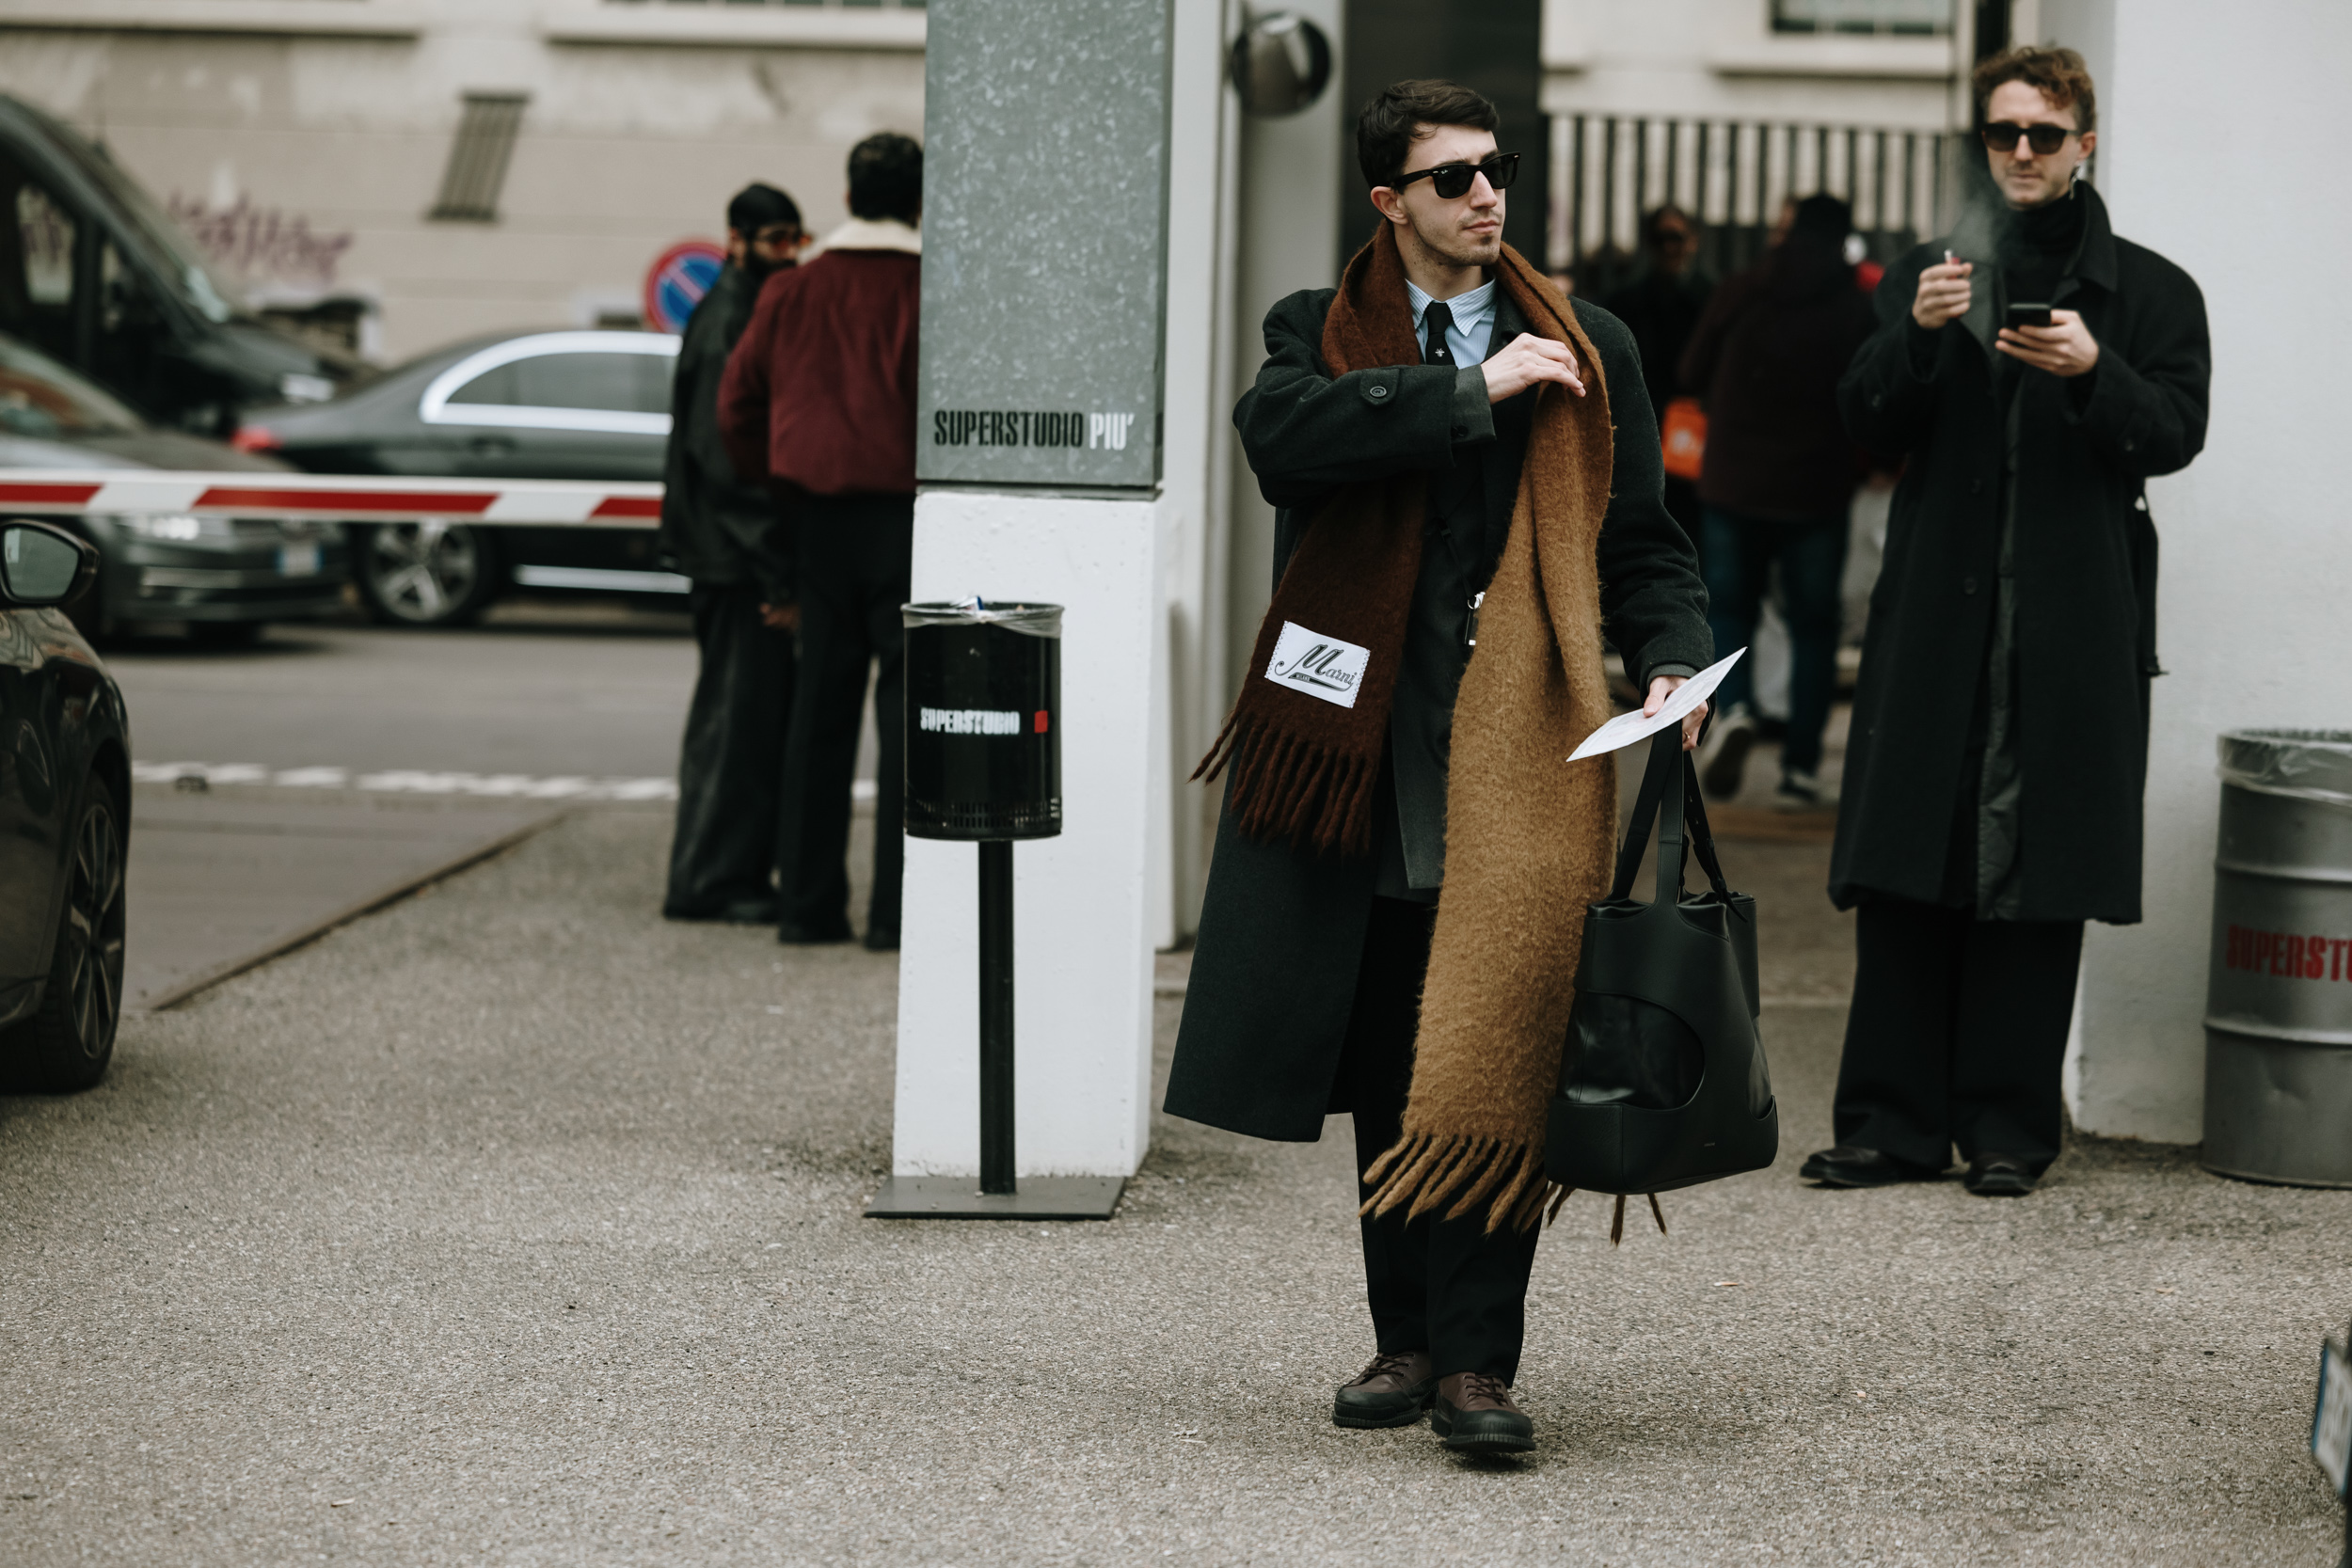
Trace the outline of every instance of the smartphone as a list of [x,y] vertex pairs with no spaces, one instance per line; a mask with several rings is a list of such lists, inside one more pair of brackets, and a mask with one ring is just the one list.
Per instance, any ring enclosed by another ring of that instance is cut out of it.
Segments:
[[2012,329],[2026,327],[2047,328],[2052,325],[2052,308],[2048,304],[2027,303],[2011,303],[2006,309],[2006,325]]

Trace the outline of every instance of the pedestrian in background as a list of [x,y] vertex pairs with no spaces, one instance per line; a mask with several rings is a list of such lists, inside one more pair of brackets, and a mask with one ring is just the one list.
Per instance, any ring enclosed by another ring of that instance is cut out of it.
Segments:
[[911,137],[883,132],[858,143],[848,159],[850,221],[827,235],[816,260],[770,278],[723,376],[720,424],[740,476],[771,484],[790,519],[799,551],[800,664],[785,755],[780,839],[780,941],[803,944],[850,941],[847,860],[854,766],[870,671],[879,745],[873,884],[865,943],[877,951],[898,947],[902,863],[902,606],[910,596],[923,150]]
[[[1714,284],[1698,267],[1699,233],[1694,220],[1681,208],[1669,203],[1653,210],[1642,219],[1641,243],[1645,264],[1639,276],[1600,301],[1631,332],[1641,358],[1644,384],[1653,414],[1663,428],[1670,404],[1680,395],[1679,362],[1705,310]],[[1703,516],[1695,483],[1669,472],[1663,483],[1667,509],[1697,543]]]
[[1613,711],[1599,657],[1604,625],[1656,708],[1709,657],[1701,586],[1686,536],[1661,505],[1660,446],[1630,334],[1597,306],[1564,297],[1500,238],[1518,154],[1497,150],[1495,105],[1454,83],[1414,80],[1378,92],[1359,119],[1358,161],[1384,222],[1333,290],[1300,292],[1276,304],[1263,324],[1268,356],[1233,414],[1247,456],[1277,515],[1274,600],[1210,770],[1232,764],[1165,1108],[1171,1114],[1263,1138],[1316,1141],[1329,1113],[1352,1112],[1374,1358],[1334,1399],[1336,1425],[1377,1429],[1431,1420],[1450,1449],[1518,1453],[1534,1448],[1533,1421],[1513,1399],[1542,1200],[1544,1109],[1555,1085],[1584,908],[1610,881],[1616,820],[1613,761],[1558,761]]
[[1889,272],[1877,295],[1881,324],[1839,388],[1848,428],[1873,451],[1909,458],[1892,507],[1884,561],[1867,626],[1833,858],[1830,892],[1841,907],[1857,907],[1857,974],[1836,1098],[1836,1146],[1807,1160],[1803,1175],[1835,1186],[1871,1186],[1940,1175],[1957,1143],[1973,1193],[2028,1193],[2060,1149],[2062,1069],[2085,920],[2127,924],[2140,919],[2143,794],[2155,646],[2156,540],[2144,482],[2187,466],[2205,440],[2211,356],[2201,293],[2180,267],[2113,234],[2100,196],[2077,177],[2096,144],[2093,83],[2076,53],[2027,47],[1979,65],[1973,81],[1994,196],[1951,238],[1916,248]]
[[[1844,254],[1851,211],[1838,198],[1817,194],[1794,204],[1784,236],[1756,264],[1725,281],[1710,301],[1679,363],[1681,383],[1705,400],[1708,432],[1697,490],[1705,509],[1701,546],[1715,647],[1726,652],[1750,646],[1772,568],[1778,564],[1791,651],[1788,717],[1775,805],[1801,810],[1818,805],[1822,739],[1835,689],[1836,651],[1842,626],[1841,583],[1852,498],[1866,468],[1838,412],[1837,388],[1849,363],[1872,328],[1872,309]],[[1736,663],[1718,690],[1721,714],[1701,762],[1704,785],[1718,796],[1736,795],[1756,726],[1753,699],[1754,659]]]
[[718,395],[728,355],[746,327],[764,279],[793,263],[803,243],[800,211],[787,193],[757,182],[738,193],[727,208],[726,263],[686,324],[675,367],[660,543],[670,568],[687,577],[701,666],[687,721],[679,770],[679,801],[663,913],[673,919],[772,925],[780,915],[774,881],[785,740],[795,678],[793,552],[789,532],[767,486],[739,480],[718,428]]

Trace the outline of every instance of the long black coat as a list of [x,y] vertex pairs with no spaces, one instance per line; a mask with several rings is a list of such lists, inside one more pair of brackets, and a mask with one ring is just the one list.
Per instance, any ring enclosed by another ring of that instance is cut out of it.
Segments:
[[665,462],[660,548],[675,569],[704,586],[753,585],[769,603],[788,604],[794,597],[795,547],[788,526],[764,483],[739,480],[717,425],[718,388],[728,356],[751,318],[760,284],[731,262],[721,273],[687,322],[675,369],[671,433]]
[[[1310,1142],[1319,1139],[1350,1014],[1377,868],[1375,856],[1326,855],[1240,836],[1229,812],[1221,814],[1166,1107],[1170,1114],[1264,1138]],[[1429,364],[1365,369],[1334,379],[1318,353],[1334,290],[1297,293],[1274,306],[1263,326],[1268,357],[1234,419],[1263,495],[1278,507],[1275,579],[1331,489],[1350,482],[1454,467],[1458,424],[1456,370]],[[1662,501],[1660,444],[1632,337],[1615,318],[1580,299],[1576,316],[1601,362],[1614,431],[1611,498],[1597,544],[1603,623],[1629,672],[1692,671],[1708,662],[1711,646],[1693,550]],[[1486,505],[1507,517],[1517,493],[1529,420],[1516,400],[1496,406],[1486,469]],[[1491,347],[1501,348],[1516,312],[1500,312]]]
[[[2202,449],[2211,358],[2202,294],[2185,273],[2152,251],[2115,237],[2096,192],[2084,185],[2085,229],[2078,258],[2052,302],[2080,311],[2101,352],[2092,372],[2070,380],[2021,366],[2014,421],[2015,737],[2021,781],[2016,920],[2138,921],[2150,679],[2158,673],[2155,621],[2156,536],[2143,491],[2147,478],[2181,469]],[[1832,861],[1831,895],[1843,908],[1870,892],[1934,903],[1945,891],[1955,809],[1965,801],[1964,759],[1994,611],[2008,412],[1996,397],[1989,347],[1995,293],[1979,264],[1970,318],[1928,334],[1909,316],[1921,271],[1943,256],[1941,241],[1918,247],[1890,270],[1877,292],[1881,326],[1857,355],[1839,388],[1848,431],[1870,450],[1910,459],[1893,503],[1883,571],[1872,595]]]

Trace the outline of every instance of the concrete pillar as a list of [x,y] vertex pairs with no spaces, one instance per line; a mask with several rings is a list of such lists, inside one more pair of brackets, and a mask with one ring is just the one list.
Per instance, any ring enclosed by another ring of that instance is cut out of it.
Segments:
[[[1195,607],[1184,636],[1199,638],[1222,171],[1219,7],[1077,0],[934,0],[929,10],[925,247],[914,591],[916,598],[1016,597],[1063,603],[1064,834],[1016,847],[1018,1172],[1022,1175],[1131,1175],[1148,1146],[1152,948],[1172,932],[1169,566],[1190,564],[1173,597]],[[908,843],[893,1164],[898,1176],[977,1172],[977,853],[971,846],[914,840]],[[1186,268],[1170,290],[1170,253]]]
[[[2043,0],[2043,38],[2107,54],[2099,85],[2100,180],[2120,234],[2158,250],[2195,277],[2207,301],[2216,355],[2207,450],[2185,474],[2152,483],[2148,498],[2161,543],[2159,651],[2168,674],[2153,683],[2147,819],[2144,925],[2090,928],[2069,1087],[2076,1122],[2091,1132],[2191,1143],[2201,1137],[2204,1008],[2217,797],[2214,736],[2239,725],[2352,727],[2352,666],[2342,657],[2352,534],[2343,524],[2336,369],[2352,350],[2352,321],[2342,305],[2344,258],[2352,248],[2352,221],[2336,200],[2340,150],[2352,140],[2352,101],[2340,89],[2340,62],[2352,57],[2352,8],[2284,0],[2246,0],[2222,17],[2190,0],[2134,0],[2128,7]],[[2198,102],[2259,102],[2265,119],[2259,156],[2215,135],[2182,106]]]

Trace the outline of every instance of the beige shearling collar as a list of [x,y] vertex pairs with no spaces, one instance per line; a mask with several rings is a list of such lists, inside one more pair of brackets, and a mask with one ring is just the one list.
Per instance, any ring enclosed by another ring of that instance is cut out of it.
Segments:
[[895,219],[874,220],[851,218],[824,237],[819,245],[819,253],[840,250],[890,250],[920,255],[921,238],[918,229]]

